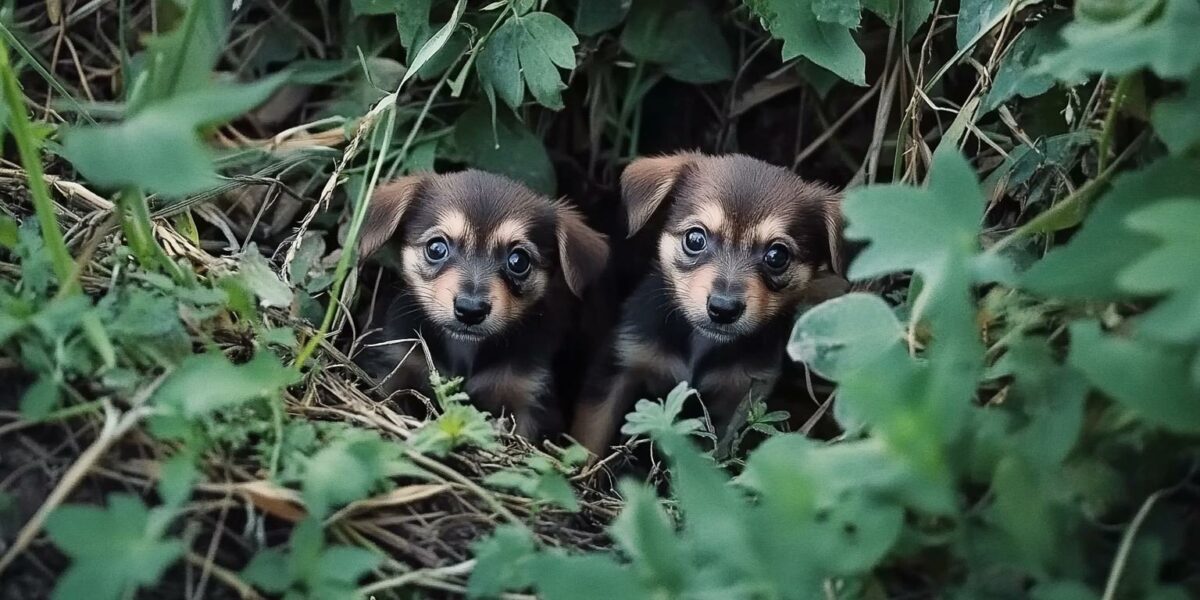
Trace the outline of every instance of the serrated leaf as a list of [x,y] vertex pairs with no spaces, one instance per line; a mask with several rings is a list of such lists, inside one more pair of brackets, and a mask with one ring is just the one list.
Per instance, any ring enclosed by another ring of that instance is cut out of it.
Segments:
[[453,403],[446,407],[445,412],[436,419],[425,424],[408,440],[415,450],[440,456],[444,456],[455,449],[464,446],[472,446],[486,449],[496,446],[495,433],[485,414],[470,405]]
[[1200,431],[1200,393],[1192,384],[1188,364],[1191,358],[1177,346],[1169,346],[1135,338],[1126,338],[1102,334],[1097,322],[1074,322],[1070,327],[1071,342],[1068,362],[1083,373],[1092,385],[1145,420],[1168,430],[1186,433]]
[[687,382],[680,382],[667,396],[666,400],[652,401],[644,399],[638,401],[633,412],[626,415],[626,421],[620,431],[626,435],[647,435],[655,439],[672,432],[681,435],[689,435],[699,430],[702,425],[698,419],[677,420],[682,411],[686,399],[697,395],[696,391],[688,386]]
[[797,320],[787,347],[788,354],[795,360],[802,362],[824,377],[836,381],[879,358],[904,340],[904,328],[892,311],[878,296],[864,293],[852,293],[825,302],[808,311]]
[[1125,220],[1129,229],[1155,237],[1159,244],[1117,275],[1117,286],[1130,293],[1163,297],[1154,307],[1136,320],[1139,332],[1160,341],[1185,343],[1200,340],[1200,234],[1200,198],[1163,199],[1131,213]]
[[1154,236],[1130,229],[1124,220],[1130,213],[1158,199],[1193,196],[1200,187],[1200,172],[1191,161],[1166,157],[1140,170],[1123,174],[1115,179],[1109,191],[1100,197],[1081,228],[1066,245],[1054,248],[1022,275],[1022,287],[1040,294],[1070,299],[1093,300],[1115,300],[1127,298],[1131,295],[1118,285],[1116,275],[1138,260],[1156,246]]
[[520,105],[526,84],[536,100],[542,105],[555,110],[562,108],[561,91],[566,88],[556,68],[573,69],[575,65],[574,46],[578,45],[578,38],[558,17],[546,12],[533,12],[523,16],[509,19],[494,32],[482,50],[477,67],[479,76],[489,97],[493,91],[508,105],[515,109]]
[[532,582],[532,576],[529,570],[529,564],[535,553],[535,547],[527,529],[516,525],[504,525],[496,528],[490,537],[475,543],[473,547],[476,563],[468,581],[467,593],[469,598],[488,598],[498,596],[502,591],[527,588]]
[[701,84],[727,80],[734,74],[731,51],[713,15],[704,3],[685,0],[661,0],[653,2],[637,2],[633,4],[621,37],[621,45],[631,55],[640,60],[660,65],[668,76],[683,82]]
[[[1075,81],[1094,73],[1121,75],[1146,67],[1161,77],[1180,79],[1187,77],[1200,65],[1200,54],[1191,50],[1195,33],[1200,27],[1200,5],[1193,0],[1163,0],[1162,12],[1155,12],[1158,2],[1129,3],[1135,8],[1133,14],[1111,21],[1102,21],[1079,17],[1061,31],[1066,44],[1062,50],[1045,56],[1039,65],[1039,70],[1052,74],[1064,81]],[[1146,14],[1155,15],[1146,21]]]
[[477,105],[464,113],[455,124],[455,140],[459,149],[468,163],[477,168],[510,177],[543,194],[552,195],[557,187],[555,172],[542,141],[512,116],[504,114],[497,115],[494,137],[490,113],[485,105]]
[[846,26],[820,21],[814,13],[812,0],[755,0],[749,3],[751,9],[762,21],[773,37],[783,41],[782,59],[786,61],[802,56],[855,85],[865,85],[865,56],[854,40]]
[[151,402],[176,410],[184,417],[193,418],[256,398],[273,395],[299,380],[298,373],[281,365],[278,359],[268,352],[261,352],[245,364],[235,365],[218,351],[190,356],[186,359],[168,376],[151,397]]
[[216,85],[151,104],[119,124],[67,128],[63,133],[63,155],[90,181],[100,186],[116,189],[132,186],[172,198],[205,191],[219,184],[211,152],[204,144],[198,132],[199,127],[219,124],[233,118],[262,103],[286,79],[286,72],[246,85]]
[[182,555],[185,546],[179,540],[162,538],[162,530],[154,524],[155,516],[137,497],[121,494],[109,495],[107,508],[77,505],[63,506],[50,515],[46,523],[46,531],[54,543],[73,560],[71,566],[55,587],[54,598],[64,600],[117,600],[139,587],[152,584],[160,578],[165,569]]

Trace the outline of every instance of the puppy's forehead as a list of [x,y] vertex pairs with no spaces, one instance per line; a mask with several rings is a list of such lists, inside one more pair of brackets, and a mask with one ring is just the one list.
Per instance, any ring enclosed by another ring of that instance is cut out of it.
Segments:
[[481,171],[465,171],[436,177],[431,180],[415,210],[409,229],[416,235],[432,227],[444,228],[447,234],[458,239],[468,238],[480,244],[491,242],[505,243],[523,239],[538,244],[553,238],[554,212],[548,199],[509,179]]
[[723,215],[728,227],[744,232],[765,221],[783,219],[790,222],[811,208],[817,199],[812,192],[812,185],[785,169],[742,155],[701,157],[678,188],[674,214],[677,218],[706,213]]

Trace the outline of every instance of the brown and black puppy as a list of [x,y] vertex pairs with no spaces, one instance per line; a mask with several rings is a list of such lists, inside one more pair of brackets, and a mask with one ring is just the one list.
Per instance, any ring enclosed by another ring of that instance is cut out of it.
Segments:
[[654,248],[652,264],[623,305],[620,320],[606,354],[592,366],[570,433],[596,455],[604,453],[635,399],[662,397],[679,381],[688,381],[696,388],[720,433],[752,389],[758,394],[769,392],[778,378],[796,307],[817,271],[824,266],[840,272],[841,250],[840,195],[832,188],[803,180],[789,171],[743,155],[706,156],[695,152],[636,160],[620,177],[629,237],[641,238]]
[[[518,432],[532,438],[562,424],[554,395],[553,362],[572,320],[578,297],[604,269],[608,254],[607,239],[587,226],[575,208],[533,192],[519,183],[494,174],[472,170],[449,174],[408,176],[381,186],[371,199],[359,250],[364,257],[388,243],[398,255],[400,282],[394,291],[383,291],[371,325],[382,328],[368,342],[423,337],[436,368],[445,376],[464,376],[466,392],[475,404],[494,413],[505,411],[515,418]],[[368,348],[358,360],[369,374],[384,381],[385,391],[429,388],[426,361],[419,351],[400,363],[413,346],[412,342]]]

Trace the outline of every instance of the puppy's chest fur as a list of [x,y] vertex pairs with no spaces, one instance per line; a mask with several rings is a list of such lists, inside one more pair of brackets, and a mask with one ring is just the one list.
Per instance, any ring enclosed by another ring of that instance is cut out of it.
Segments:
[[645,375],[649,389],[645,391],[649,397],[661,396],[678,381],[688,381],[701,395],[709,409],[719,415],[730,414],[751,390],[769,390],[779,376],[786,333],[785,323],[768,323],[751,334],[727,340],[718,340],[692,327],[673,306],[661,275],[656,273],[646,278],[625,303],[625,316],[616,337],[616,361],[618,369],[640,371]]
[[[498,413],[501,409],[514,414],[543,412],[549,408],[540,404],[551,391],[551,363],[567,317],[547,298],[538,303],[520,323],[513,324],[501,335],[475,340],[457,338],[426,320],[418,305],[401,290],[376,311],[372,321],[380,329],[368,337],[367,344],[420,337],[425,341],[434,366],[445,377],[464,377],[464,390],[477,406]],[[410,343],[399,343],[365,349],[358,361],[372,377],[382,382],[381,389],[386,393],[409,389],[430,393],[428,362],[420,347]]]

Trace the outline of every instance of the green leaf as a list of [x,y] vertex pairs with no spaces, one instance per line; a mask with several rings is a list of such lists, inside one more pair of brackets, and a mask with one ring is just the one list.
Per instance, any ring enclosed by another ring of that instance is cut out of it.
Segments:
[[416,45],[418,31],[428,30],[430,11],[433,0],[366,0],[372,5],[392,4],[391,10],[385,12],[394,12],[396,16],[397,27],[402,45],[410,51]]
[[[1129,4],[1136,7],[1132,14],[1110,21],[1093,20],[1082,16],[1063,28],[1062,36],[1066,43],[1063,49],[1045,56],[1038,68],[1065,81],[1076,81],[1090,74],[1124,75],[1145,67],[1164,78],[1182,79],[1191,74],[1200,64],[1200,53],[1191,51],[1195,33],[1200,27],[1200,5],[1193,0],[1164,0]],[[1164,7],[1161,12],[1155,11],[1160,4]]]
[[1154,236],[1130,229],[1125,220],[1130,213],[1159,199],[1192,196],[1200,189],[1200,171],[1192,161],[1166,157],[1138,171],[1123,174],[1115,179],[1110,190],[1099,199],[1080,230],[1074,234],[1067,244],[1053,249],[1041,260],[1022,275],[1022,287],[1039,294],[1069,299],[1092,300],[1117,300],[1130,297],[1130,293],[1117,284],[1117,275],[1157,246]]
[[1067,361],[1082,372],[1092,385],[1145,420],[1166,429],[1183,433],[1200,432],[1200,391],[1194,388],[1189,375],[1189,364],[1192,357],[1180,348],[1156,343],[1136,338],[1126,338],[1102,334],[1097,323],[1088,321],[1073,323],[1070,327],[1071,345]]
[[812,10],[818,21],[840,25],[849,29],[856,29],[859,25],[862,7],[858,0],[812,0]]
[[877,359],[900,345],[905,335],[903,326],[882,299],[875,295],[857,292],[827,301],[804,313],[796,323],[787,346],[788,355],[793,359],[803,363],[824,377],[836,381]]
[[286,72],[246,85],[216,85],[152,104],[119,124],[67,128],[63,133],[63,155],[91,182],[107,188],[137,187],[169,197],[179,197],[204,191],[219,184],[212,156],[197,131],[200,127],[223,123],[262,103],[286,79]]
[[615,598],[626,600],[650,600],[651,596],[631,573],[629,567],[619,564],[610,556],[603,554],[593,554],[578,556],[570,556],[557,551],[536,556],[530,562],[529,569],[540,596],[546,600],[609,600]]
[[396,88],[402,88],[404,83],[420,72],[427,63],[445,47],[457,27],[466,5],[466,0],[458,0],[450,16],[449,20],[422,45],[415,55],[410,58],[408,67]]
[[503,525],[496,528],[490,537],[475,543],[473,547],[476,563],[468,581],[467,592],[468,598],[483,598],[494,597],[507,590],[523,589],[532,584],[532,575],[529,570],[529,565],[535,554],[534,542],[525,528],[517,525]]
[[667,394],[666,400],[653,401],[642,399],[637,402],[634,411],[626,416],[626,422],[621,429],[622,433],[628,435],[647,435],[656,438],[671,432],[683,435],[689,435],[701,429],[703,423],[698,419],[693,418],[676,421],[683,410],[683,405],[687,398],[699,395],[695,390],[690,388],[686,382],[681,382]]
[[179,507],[190,498],[193,487],[200,475],[194,463],[194,458],[186,451],[175,456],[163,463],[159,475],[158,492],[166,506]]
[[965,48],[987,25],[1004,12],[1008,8],[1009,0],[961,0],[956,25],[956,40],[958,49]]
[[929,18],[933,10],[933,0],[862,0],[863,7],[875,13],[892,27],[900,26],[902,30],[901,34],[905,41],[911,40],[921,25]]
[[1200,340],[1200,234],[1200,200],[1193,198],[1165,199],[1131,213],[1126,219],[1127,226],[1134,231],[1154,236],[1160,244],[1117,275],[1117,283],[1123,290],[1142,295],[1165,296],[1150,311],[1138,318],[1138,331],[1157,340],[1184,343]]
[[293,291],[282,280],[265,258],[259,253],[255,244],[250,243],[240,258],[238,276],[248,290],[253,292],[263,307],[273,307],[286,308],[291,306],[294,298]]
[[629,11],[633,0],[579,0],[574,21],[574,30],[581,35],[595,35],[613,28],[622,22]]
[[1043,94],[1053,87],[1055,80],[1053,76],[1037,70],[1035,65],[1042,57],[1064,47],[1059,33],[1066,19],[1059,17],[1050,17],[1035,26],[1023,32],[1002,60],[981,108],[982,113],[988,113],[1014,97],[1031,98]]
[[249,583],[264,591],[277,594],[285,591],[292,585],[293,580],[288,568],[287,554],[277,548],[267,548],[256,553],[240,575]]
[[162,538],[162,514],[149,511],[138,498],[122,494],[108,496],[108,508],[67,504],[52,513],[46,523],[46,531],[50,538],[72,561],[71,566],[56,585],[53,597],[57,600],[116,600],[132,593],[135,589],[155,583],[166,569],[182,555],[184,547],[180,540]]
[[1001,460],[998,466],[992,483],[995,501],[988,514],[998,527],[1005,532],[1021,558],[1023,565],[1037,573],[1045,572],[1053,568],[1062,546],[1058,541],[1059,536],[1064,535],[1047,493],[1049,487],[1028,464],[1021,460],[1009,457]]
[[455,125],[455,140],[459,150],[470,165],[483,170],[507,176],[523,183],[535,191],[552,196],[557,186],[554,169],[542,141],[517,120],[509,115],[497,115],[494,138],[491,118],[486,106],[477,105],[464,113]]
[[150,401],[161,406],[173,408],[185,417],[192,418],[261,397],[275,395],[282,389],[299,381],[299,373],[282,366],[277,358],[268,352],[261,352],[245,364],[235,365],[218,351],[188,357],[165,380],[152,396]]
[[621,37],[621,44],[624,50],[637,59],[660,65],[668,76],[687,83],[703,84],[726,80],[733,76],[733,65],[731,51],[714,17],[705,3],[685,0],[657,0],[653,2],[637,2],[633,4]]
[[751,9],[761,20],[772,36],[783,41],[782,59],[788,61],[801,55],[855,85],[865,85],[865,56],[854,40],[846,26],[819,21],[814,13],[813,0],[753,0],[748,3]]
[[58,405],[60,401],[60,391],[57,382],[51,377],[43,375],[25,390],[21,397],[20,404],[20,411],[22,418],[28,421],[40,421],[50,414]]
[[410,438],[410,443],[416,450],[438,456],[444,456],[455,449],[464,446],[472,446],[486,449],[496,447],[495,433],[485,414],[472,406],[463,404],[452,404],[446,407],[445,412],[436,419],[425,424]]
[[653,581],[666,597],[681,597],[692,573],[673,524],[662,507],[655,493],[646,486],[627,481],[622,484],[621,491],[626,503],[618,517],[609,528],[609,534],[625,553],[630,556],[647,581]]
[[524,85],[528,85],[530,92],[539,103],[549,108],[557,110],[563,107],[561,92],[566,87],[556,68],[571,69],[575,67],[574,47],[578,44],[578,39],[568,26],[556,16],[545,12],[534,12],[524,16],[509,19],[494,32],[481,52],[477,68],[481,82],[490,98],[494,92],[513,109],[517,108],[522,101]]
[[[352,0],[351,5],[352,13],[356,16],[387,14],[393,13],[402,9],[405,5],[409,5],[415,3],[410,0]],[[424,3],[427,4],[432,0],[429,0]]]
[[1023,418],[1022,426],[1007,438],[1014,452],[1022,454],[1030,464],[1050,468],[1056,467],[1065,460],[1077,441],[1083,428],[1084,408],[1087,384],[1075,370],[1055,363],[1047,340],[1035,340],[1031,338],[1019,338],[1010,343],[1008,351],[995,366],[996,371],[1013,374],[1012,400],[1004,404],[1019,411]]
[[1151,120],[1158,135],[1166,145],[1172,154],[1182,154],[1195,147],[1200,140],[1200,119],[1195,118],[1200,112],[1200,70],[1191,76],[1183,93],[1165,98],[1157,102],[1152,109]]
[[319,519],[325,517],[330,509],[365,497],[386,477],[386,442],[377,437],[351,441],[342,440],[322,449],[306,462],[302,479],[302,488],[305,505],[310,515]]
[[220,2],[192,2],[187,5],[185,15],[178,25],[168,33],[149,38],[146,43],[147,50],[143,65],[148,65],[146,72],[133,79],[127,110],[129,114],[139,113],[145,106],[189,92],[209,87],[215,69],[229,32],[229,9],[227,4]]
[[0,215],[0,247],[12,250],[16,248],[19,239],[18,226],[16,221],[6,215]]

